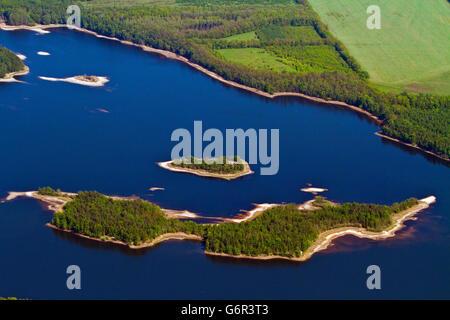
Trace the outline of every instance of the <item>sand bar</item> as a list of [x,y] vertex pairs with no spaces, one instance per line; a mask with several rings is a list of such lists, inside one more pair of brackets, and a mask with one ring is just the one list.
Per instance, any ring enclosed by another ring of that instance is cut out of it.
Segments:
[[16,56],[23,61],[24,60],[27,58],[25,55],[18,53],[16,53]]
[[328,189],[323,188],[309,187],[307,188],[305,188],[299,189],[304,192],[308,192],[314,194],[320,193],[323,192],[328,191]]
[[39,76],[40,79],[48,81],[53,81],[58,82],[56,81],[65,82],[76,84],[93,87],[99,87],[104,86],[105,83],[109,82],[109,80],[107,77],[97,76],[95,77],[99,80],[95,81],[90,81],[82,80],[81,76],[77,76],[65,78],[55,78],[49,77]]

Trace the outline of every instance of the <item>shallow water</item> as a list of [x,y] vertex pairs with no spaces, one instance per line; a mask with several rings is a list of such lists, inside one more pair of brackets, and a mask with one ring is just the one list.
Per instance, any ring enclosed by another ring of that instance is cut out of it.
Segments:
[[[342,108],[316,104],[296,98],[266,99],[219,83],[181,63],[150,54],[133,47],[75,32],[54,29],[50,34],[40,35],[30,31],[0,32],[0,44],[27,56],[25,62],[32,71],[21,79],[27,83],[0,84],[0,198],[12,190],[32,190],[48,185],[67,191],[94,190],[108,194],[137,195],[170,209],[186,209],[207,216],[234,216],[241,209],[252,209],[252,203],[273,202],[302,202],[311,199],[312,195],[299,191],[308,183],[329,189],[324,195],[337,202],[355,201],[389,204],[412,196],[420,198],[435,194],[439,201],[423,213],[394,239],[378,242],[348,236],[336,241],[336,245],[305,263],[238,261],[204,256],[202,243],[171,241],[151,249],[136,252],[117,247],[74,238],[44,227],[52,215],[31,198],[0,204],[0,296],[38,298],[273,298],[449,298],[449,208],[449,168],[440,162],[400,146],[385,142],[373,133],[379,129],[376,125],[354,112]],[[274,176],[251,175],[229,182],[170,172],[157,166],[156,162],[169,160],[173,144],[169,137],[175,128],[193,129],[193,120],[202,120],[204,128],[257,128],[280,128],[280,172]],[[93,88],[67,83],[42,81],[38,76],[62,78],[82,74],[106,76],[111,79],[103,88]],[[65,268],[75,263],[82,268],[82,291],[67,291]],[[372,264],[380,265],[382,272],[382,290],[375,292],[367,290],[365,269]],[[157,186],[166,190],[152,192],[147,189]],[[38,51],[50,52],[50,56],[37,55]]]

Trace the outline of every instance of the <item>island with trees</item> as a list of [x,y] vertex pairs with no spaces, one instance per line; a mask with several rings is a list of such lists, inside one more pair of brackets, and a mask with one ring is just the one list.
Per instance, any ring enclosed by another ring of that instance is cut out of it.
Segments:
[[29,27],[37,24],[57,26],[64,26],[66,19],[66,8],[73,4],[79,5],[83,13],[81,28],[77,30],[139,46],[147,51],[161,53],[168,57],[182,61],[222,82],[272,98],[284,95],[292,95],[323,102],[342,105],[370,116],[381,126],[381,136],[426,151],[448,162],[450,157],[450,129],[448,122],[450,115],[450,95],[385,90],[372,84],[369,75],[349,52],[343,43],[334,36],[311,6],[308,0],[244,0],[240,1],[218,0],[176,0],[165,3],[161,1],[144,2],[131,0],[125,0],[116,5],[114,1],[94,0],[90,1],[44,0],[38,2],[31,0],[9,0],[0,4],[0,15],[8,25]]
[[165,209],[139,198],[110,197],[94,191],[85,191],[76,193],[68,193],[46,187],[38,191],[22,192],[11,192],[5,200],[11,200],[21,196],[31,197],[47,203],[54,214],[52,221],[47,225],[53,229],[72,233],[77,236],[97,241],[116,243],[134,249],[151,247],[160,242],[172,239],[204,241],[205,254],[237,258],[258,259],[287,259],[297,261],[307,260],[315,253],[326,248],[333,239],[348,234],[363,238],[379,240],[394,236],[404,225],[404,221],[413,218],[418,212],[427,208],[436,200],[433,196],[420,200],[412,198],[390,206],[384,205],[352,203],[337,204],[322,197],[309,201],[307,205],[286,204],[272,205],[250,219],[228,219],[221,223],[201,224],[191,220],[183,221],[165,213]]
[[249,164],[244,160],[236,156],[231,160],[224,156],[220,159],[216,158],[210,159],[198,159],[191,156],[190,159],[183,158],[165,162],[159,162],[158,165],[165,169],[172,171],[193,174],[198,176],[230,180],[254,173],[250,168]]
[[15,53],[4,47],[0,46],[0,80],[10,81],[14,81],[14,76],[23,75],[28,73],[28,67],[25,66],[21,60]]

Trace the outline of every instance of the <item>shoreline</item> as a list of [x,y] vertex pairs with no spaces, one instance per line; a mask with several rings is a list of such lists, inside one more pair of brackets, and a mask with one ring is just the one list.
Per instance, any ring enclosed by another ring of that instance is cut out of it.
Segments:
[[243,161],[244,169],[242,172],[240,172],[229,174],[212,173],[204,170],[178,167],[173,165],[174,160],[163,162],[157,162],[158,166],[173,172],[187,173],[203,177],[215,178],[229,181],[235,179],[248,175],[255,173],[250,168],[249,164],[245,161]]
[[17,71],[8,73],[2,78],[0,78],[0,83],[20,82],[22,83],[24,82],[16,79],[15,78],[16,76],[20,76],[27,75],[30,71],[29,67],[25,65],[24,68],[24,69]]
[[184,240],[199,241],[203,241],[203,238],[197,235],[184,233],[185,232],[167,233],[158,236],[152,240],[143,243],[139,245],[130,245],[125,242],[108,237],[100,238],[93,237],[74,232],[75,231],[65,229],[61,229],[50,223],[46,223],[45,226],[57,231],[68,233],[81,238],[95,241],[105,243],[110,243],[125,246],[130,249],[137,250],[146,248],[150,248],[156,245],[165,241],[174,240]]
[[404,222],[414,219],[415,215],[421,211],[426,209],[437,200],[434,196],[430,196],[423,199],[419,200],[419,204],[396,214],[393,217],[393,224],[388,229],[377,232],[368,231],[367,229],[359,227],[343,227],[331,229],[320,233],[316,241],[303,253],[301,257],[290,257],[275,255],[262,255],[258,256],[236,255],[222,253],[218,253],[205,250],[204,252],[206,255],[240,259],[263,260],[270,260],[275,259],[282,260],[286,260],[298,262],[303,262],[310,259],[315,253],[327,249],[332,244],[333,240],[346,235],[352,235],[362,239],[370,239],[378,241],[387,239],[395,236],[397,232],[405,227]]
[[448,162],[450,161],[450,158],[447,158],[443,156],[441,156],[430,151],[424,149],[416,145],[414,145],[410,143],[404,142],[396,138],[391,137],[384,135],[381,131],[379,132],[375,132],[375,135],[379,136],[390,141],[407,146],[408,147],[418,150],[427,154],[435,157]]
[[[394,237],[398,231],[405,227],[405,221],[414,220],[416,215],[423,210],[427,209],[432,204],[436,202],[436,196],[429,196],[419,200],[418,204],[392,216],[392,224],[387,228],[379,232],[369,231],[364,228],[351,226],[334,228],[320,233],[318,237],[307,249],[300,257],[290,257],[275,255],[262,255],[258,256],[236,255],[222,253],[212,252],[204,250],[205,255],[226,257],[240,259],[264,260],[279,259],[300,262],[308,260],[317,252],[327,249],[333,242],[337,238],[348,235],[352,235],[362,239],[369,239],[378,241]],[[167,240],[184,240],[205,241],[201,236],[180,232],[163,234],[150,241],[137,245],[130,245],[125,242],[106,237],[100,238],[91,237],[68,230],[58,228],[50,223],[45,224],[52,229],[70,233],[79,237],[105,243],[112,243],[126,246],[132,249],[139,249],[148,248]],[[252,210],[248,211],[244,217],[227,218],[215,217],[203,217],[188,211],[180,211],[161,208],[168,218],[208,218],[220,220],[224,222],[240,223],[254,219],[259,215],[272,208],[281,205],[265,203],[259,204]],[[40,200],[48,205],[48,209],[57,212],[61,212],[65,204],[73,199],[69,198],[77,194],[73,193],[62,192],[57,196],[47,196],[38,194],[36,190],[26,192],[9,192],[7,197],[3,199],[0,203],[13,200],[19,197],[28,197]],[[314,199],[306,202],[297,207],[302,210],[316,210],[312,205]],[[110,198],[120,200],[134,200],[130,197],[109,196]]]
[[[345,107],[366,116],[372,120],[379,126],[384,122],[373,114],[361,108],[346,103],[341,101],[331,100],[315,97],[300,93],[294,92],[279,92],[271,94],[233,81],[227,80],[218,74],[207,69],[198,64],[192,62],[188,59],[182,56],[167,50],[156,49],[145,45],[136,44],[130,41],[125,40],[121,40],[115,37],[104,36],[84,28],[78,28],[74,27],[70,28],[66,25],[58,24],[43,25],[27,26],[23,25],[15,26],[9,26],[4,23],[0,23],[0,30],[8,31],[23,30],[28,30],[43,33],[49,33],[43,29],[45,29],[66,27],[65,28],[89,34],[99,38],[117,41],[123,44],[138,47],[144,51],[158,54],[167,58],[183,62],[195,69],[217,80],[230,86],[238,88],[272,99],[279,97],[298,97],[315,102]],[[446,161],[450,163],[450,158],[443,157],[433,152],[417,147],[411,145],[398,139],[388,137],[390,139],[406,146],[415,148],[425,152],[430,155]]]

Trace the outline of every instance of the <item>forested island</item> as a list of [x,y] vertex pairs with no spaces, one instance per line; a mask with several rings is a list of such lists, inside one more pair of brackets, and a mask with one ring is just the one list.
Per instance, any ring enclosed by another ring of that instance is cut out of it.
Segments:
[[337,204],[318,196],[309,206],[292,204],[280,205],[272,205],[251,219],[233,220],[238,222],[228,222],[216,224],[200,224],[193,221],[182,221],[165,214],[163,209],[151,203],[138,198],[109,197],[97,192],[86,191],[75,194],[63,192],[46,187],[35,192],[11,193],[5,200],[11,200],[19,196],[27,196],[46,202],[55,213],[49,227],[93,240],[120,244],[135,249],[150,247],[160,242],[171,239],[184,239],[204,241],[206,254],[245,258],[267,259],[280,258],[302,261],[310,258],[312,254],[325,248],[335,238],[345,234],[353,234],[359,237],[381,239],[394,236],[396,231],[403,227],[403,222],[429,206],[435,200],[433,196],[419,201],[413,198],[388,206],[384,205],[351,203]]
[[14,74],[25,70],[26,68],[24,64],[16,54],[8,49],[0,46],[0,79],[5,77],[12,78]]
[[66,22],[66,8],[72,4],[80,5],[82,12],[82,27],[102,35],[175,53],[227,80],[271,94],[298,93],[328,101],[339,101],[370,113],[378,117],[383,134],[428,151],[446,160],[450,158],[450,96],[381,91],[370,83],[369,75],[349,53],[345,46],[331,34],[307,0],[244,0],[240,1],[220,0],[174,0],[166,4],[160,1],[142,2],[131,0],[117,2],[106,0],[79,1],[59,0],[9,0],[0,4],[0,14],[9,25],[62,24]]
[[214,158],[212,159],[197,159],[191,156],[190,159],[178,159],[171,161],[157,163],[163,168],[176,172],[183,172],[205,177],[216,178],[227,180],[235,179],[253,173],[250,168],[249,164],[245,161],[236,157],[232,160],[227,159],[225,156],[221,159]]

